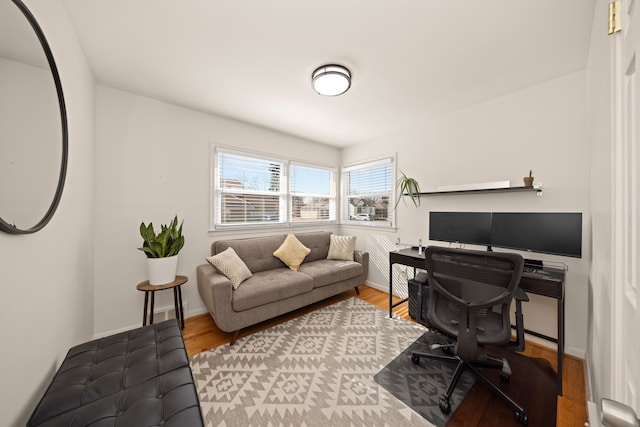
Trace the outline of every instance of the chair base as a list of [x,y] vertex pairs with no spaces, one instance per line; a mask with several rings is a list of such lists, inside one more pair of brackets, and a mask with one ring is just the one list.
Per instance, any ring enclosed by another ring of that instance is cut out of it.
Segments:
[[471,371],[474,376],[485,384],[494,392],[510,404],[516,411],[515,416],[518,422],[524,425],[528,424],[528,418],[525,409],[485,376],[480,369],[482,367],[496,368],[501,369],[501,379],[508,381],[511,375],[511,371],[506,359],[498,360],[490,358],[480,361],[466,362],[455,356],[451,356],[420,352],[412,352],[411,361],[418,365],[421,357],[439,360],[456,362],[457,364],[446,391],[442,394],[439,404],[441,411],[446,414],[450,413],[451,407],[450,398],[457,384],[460,377],[466,368]]

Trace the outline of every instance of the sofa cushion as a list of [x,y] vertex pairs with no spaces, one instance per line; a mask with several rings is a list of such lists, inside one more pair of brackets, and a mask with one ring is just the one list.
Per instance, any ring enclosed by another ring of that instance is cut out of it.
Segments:
[[300,242],[310,249],[311,251],[304,261],[304,263],[327,258],[328,251],[330,243],[330,237],[332,232],[319,232],[297,233],[296,236]]
[[252,273],[286,267],[285,264],[277,258],[273,256],[273,253],[283,242],[286,236],[282,235],[274,236],[250,238],[222,240],[216,241],[212,244],[212,255],[218,254],[231,246],[244,262]]
[[300,265],[311,251],[311,250],[302,244],[291,231],[285,239],[281,246],[277,250],[273,252],[273,255],[278,258],[288,266],[292,271],[297,271]]
[[302,264],[298,271],[307,275],[313,278],[313,287],[316,288],[332,284],[358,276],[363,273],[363,266],[359,263],[354,261],[332,260],[324,259]]
[[234,289],[237,289],[241,283],[252,275],[251,271],[233,249],[230,247],[216,255],[206,258],[207,261],[215,267],[230,280]]
[[329,249],[327,259],[353,261],[353,258],[355,247],[356,236],[341,236],[331,235]]
[[279,268],[274,270],[258,272],[244,282],[241,287],[233,291],[232,298],[232,307],[234,311],[239,312],[277,301],[281,301],[286,299],[304,293],[309,292],[313,289],[313,280],[310,276],[296,272],[287,268]]

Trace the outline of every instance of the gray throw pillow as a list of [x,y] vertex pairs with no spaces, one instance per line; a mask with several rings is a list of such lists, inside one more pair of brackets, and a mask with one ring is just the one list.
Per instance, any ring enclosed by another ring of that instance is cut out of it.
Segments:
[[230,280],[234,289],[238,288],[242,282],[252,276],[251,272],[243,261],[231,247],[218,254],[205,259],[215,267]]

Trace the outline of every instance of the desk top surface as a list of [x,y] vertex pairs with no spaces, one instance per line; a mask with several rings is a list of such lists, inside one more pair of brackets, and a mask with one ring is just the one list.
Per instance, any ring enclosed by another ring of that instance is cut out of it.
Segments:
[[[563,269],[548,267],[537,267],[525,266],[522,277],[529,279],[537,279],[545,281],[564,282],[565,276],[565,272]],[[413,261],[412,266],[417,263],[418,265],[425,260],[424,249],[420,255],[417,249],[409,248],[405,248],[389,252],[390,260],[392,262],[397,262],[403,259],[409,259]],[[414,266],[420,267],[419,265]]]

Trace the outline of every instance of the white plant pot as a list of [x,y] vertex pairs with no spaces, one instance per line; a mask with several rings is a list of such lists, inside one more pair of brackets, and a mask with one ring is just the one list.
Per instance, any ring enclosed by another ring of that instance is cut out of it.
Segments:
[[163,285],[175,281],[177,269],[178,255],[173,255],[175,256],[160,258],[147,258],[147,267],[149,283],[152,285]]

